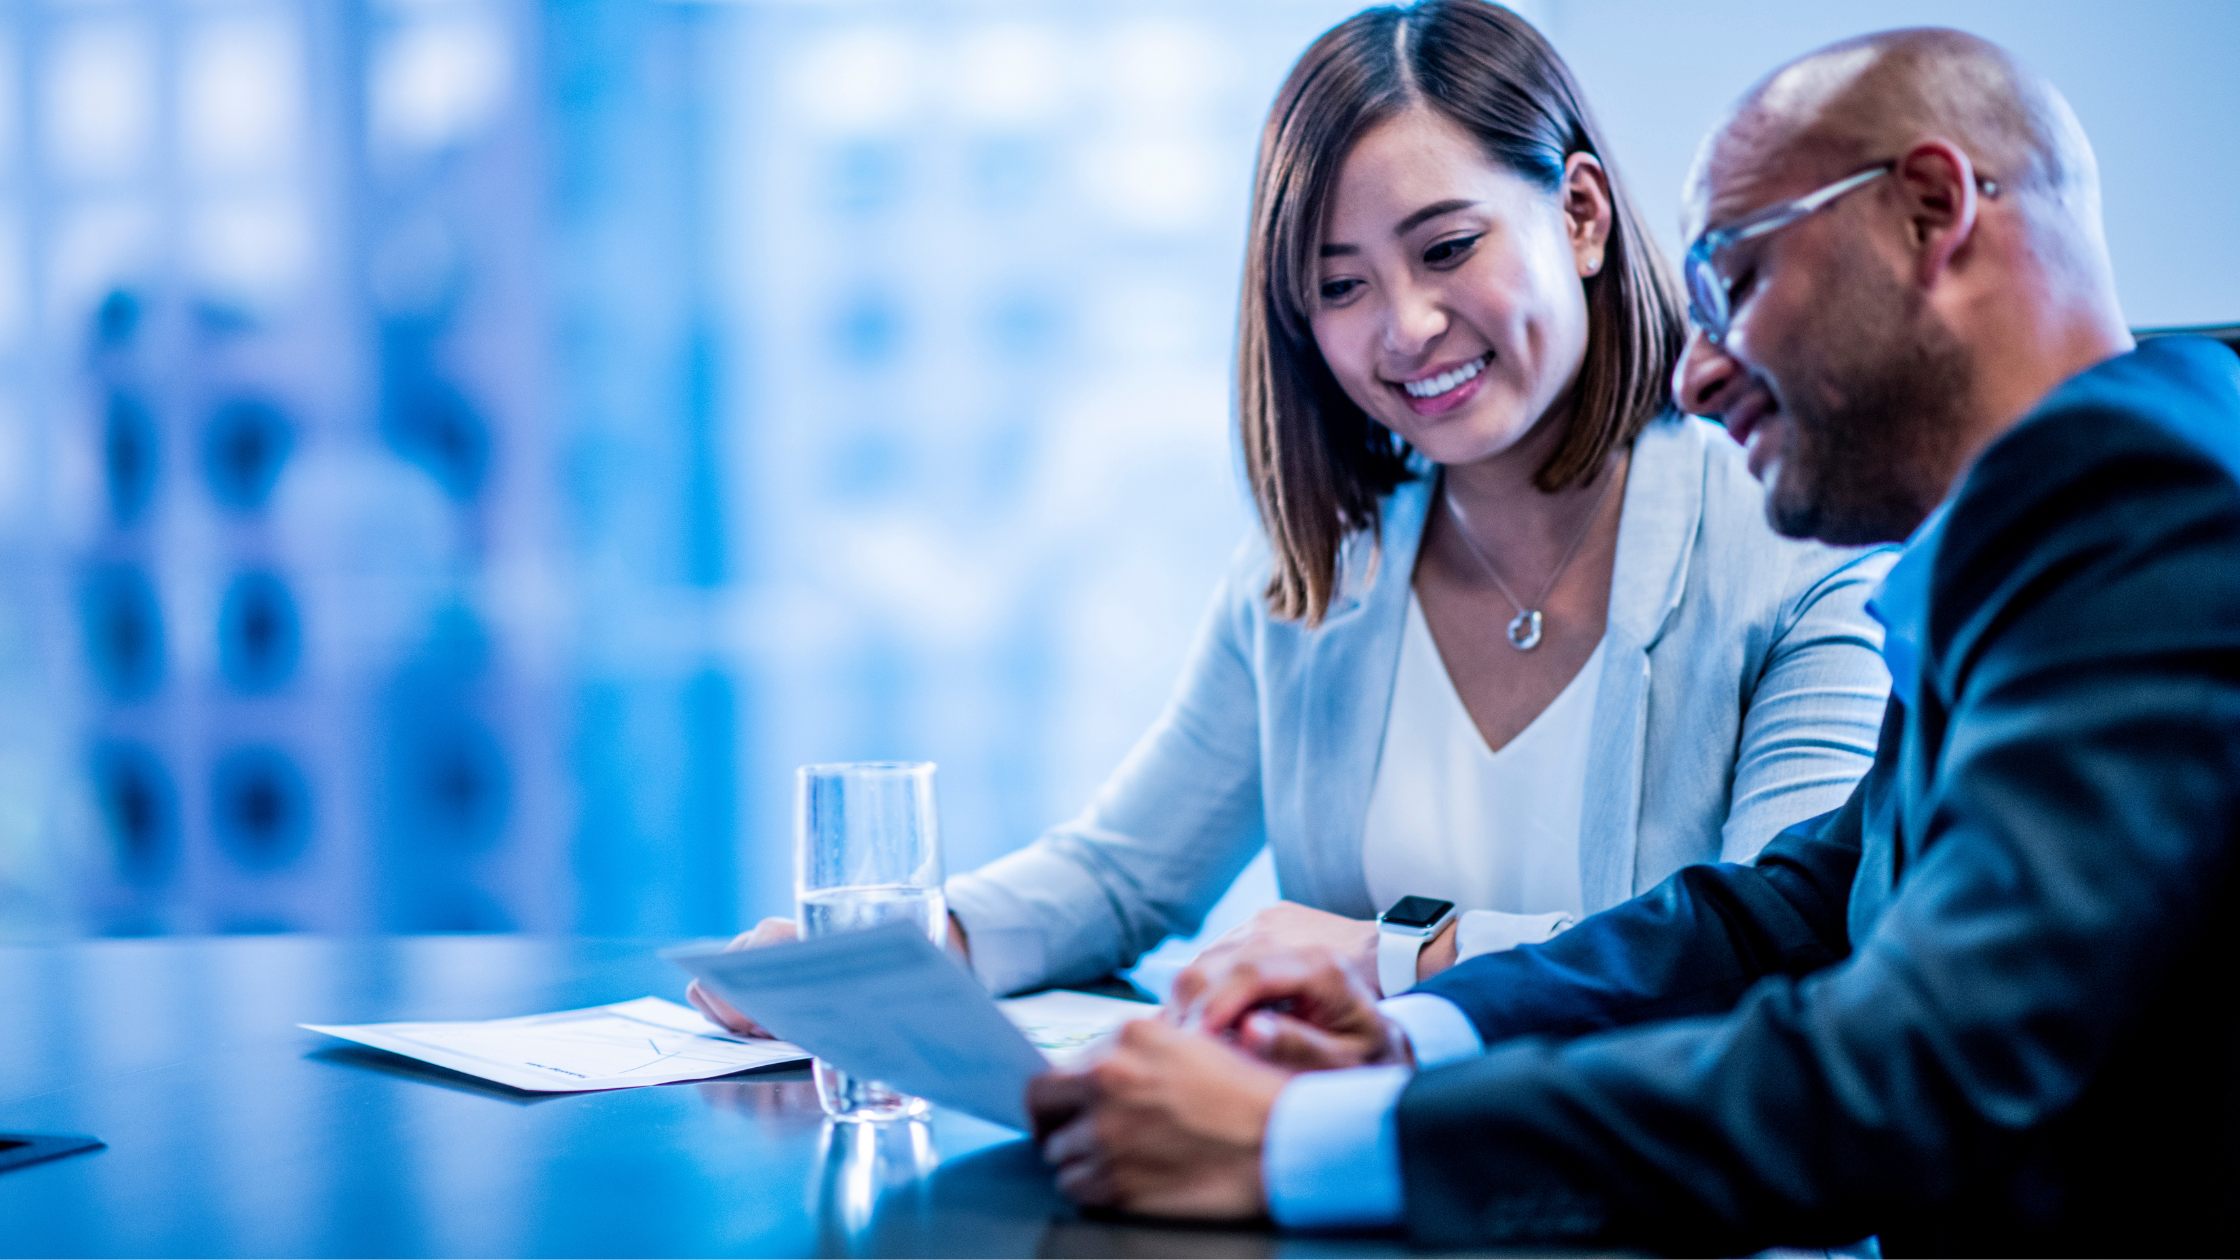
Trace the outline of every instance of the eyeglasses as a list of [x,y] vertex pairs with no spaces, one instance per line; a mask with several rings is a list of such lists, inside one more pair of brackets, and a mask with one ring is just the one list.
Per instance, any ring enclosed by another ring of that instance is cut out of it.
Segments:
[[[1716,256],[1734,245],[1775,232],[1823,208],[1849,192],[1893,171],[1898,163],[1893,160],[1856,173],[1797,198],[1757,211],[1730,225],[1706,231],[1690,247],[1682,264],[1689,294],[1689,316],[1714,344],[1720,344],[1727,334],[1731,313],[1729,286],[1716,267]],[[1986,197],[1997,197],[1999,188],[1996,182],[1979,177],[1976,181]]]

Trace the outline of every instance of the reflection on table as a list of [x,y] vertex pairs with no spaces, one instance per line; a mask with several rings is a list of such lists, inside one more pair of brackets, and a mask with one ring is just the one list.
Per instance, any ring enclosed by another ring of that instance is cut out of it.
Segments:
[[1395,1239],[1297,1239],[1255,1230],[1204,1230],[1084,1217],[1063,1200],[1030,1144],[1011,1131],[937,1108],[929,1122],[838,1126],[825,1121],[806,1068],[769,1069],[705,1082],[585,1094],[531,1095],[295,1028],[295,1024],[492,1018],[587,1006],[681,990],[683,977],[653,955],[658,942],[459,937],[347,940],[272,937],[104,941],[0,950],[0,1131],[95,1134],[109,1148],[0,1174],[0,1255],[1400,1255]]

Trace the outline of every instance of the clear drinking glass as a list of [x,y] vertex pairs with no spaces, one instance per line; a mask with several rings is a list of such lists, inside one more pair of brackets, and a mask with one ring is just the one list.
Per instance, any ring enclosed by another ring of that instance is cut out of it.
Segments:
[[[918,926],[936,946],[945,945],[947,920],[932,763],[869,762],[803,766],[796,772],[796,910],[800,936],[808,939],[900,921]],[[879,1121],[924,1116],[925,1100],[855,1077],[818,1059],[812,1070],[826,1114],[843,1121]]]

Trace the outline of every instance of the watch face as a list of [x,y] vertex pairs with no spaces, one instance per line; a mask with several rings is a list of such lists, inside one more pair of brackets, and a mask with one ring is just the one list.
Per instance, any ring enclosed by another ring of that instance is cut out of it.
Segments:
[[1453,907],[1453,902],[1418,896],[1407,896],[1395,903],[1381,918],[1383,922],[1397,927],[1412,928],[1426,928],[1435,923]]

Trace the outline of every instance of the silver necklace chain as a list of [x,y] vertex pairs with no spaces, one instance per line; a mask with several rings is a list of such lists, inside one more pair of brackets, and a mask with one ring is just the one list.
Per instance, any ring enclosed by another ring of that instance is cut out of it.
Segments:
[[1576,537],[1531,606],[1517,599],[1473,537],[1468,523],[1442,479],[1441,498],[1465,546],[1502,593],[1517,610],[1517,615],[1507,626],[1507,637],[1512,647],[1524,652],[1537,648],[1542,639],[1543,613],[1541,608],[1591,532],[1612,483],[1617,479],[1605,469],[1606,482]]

